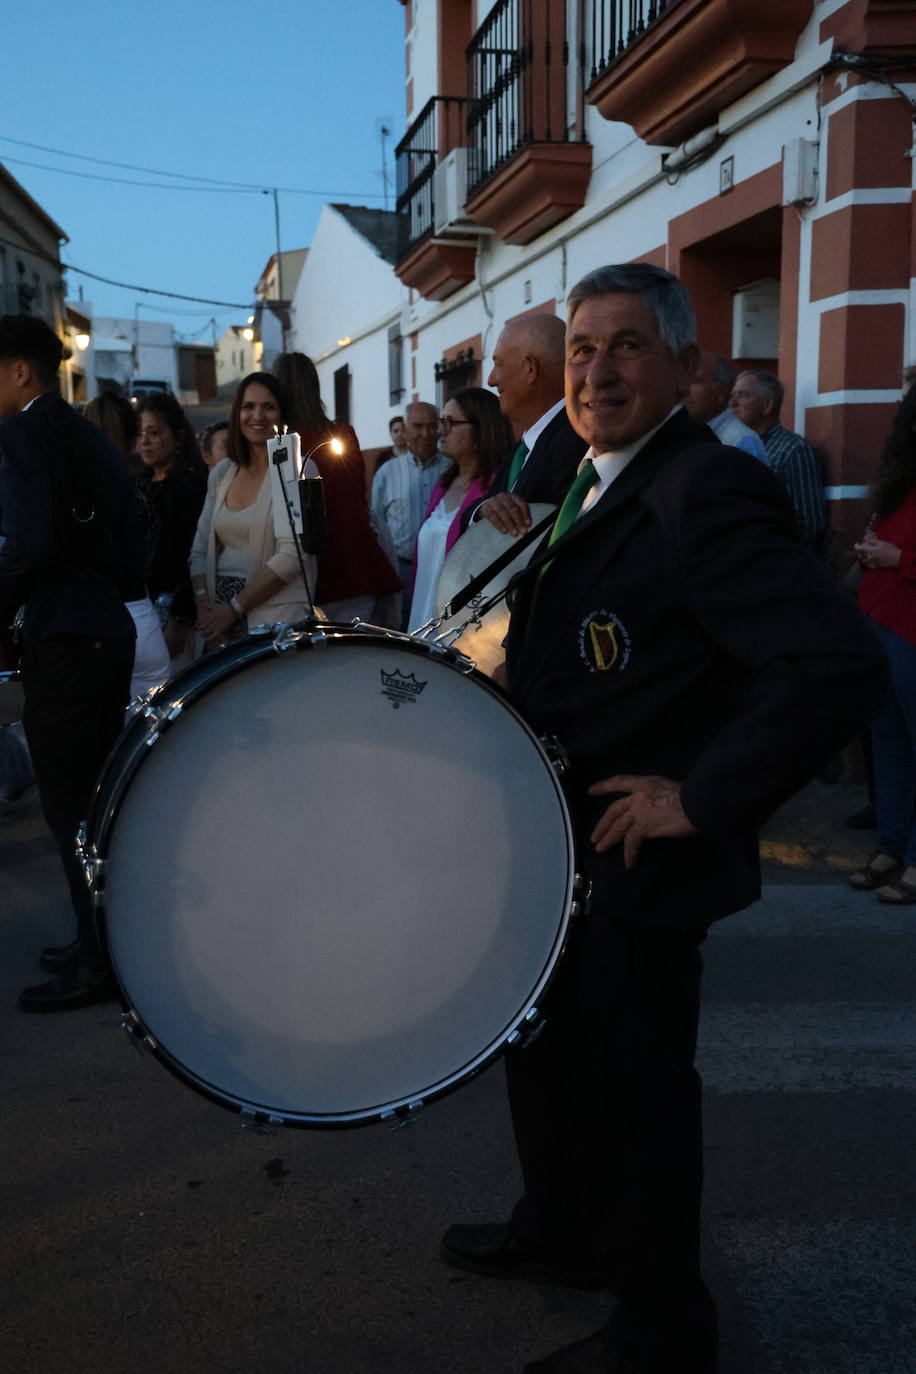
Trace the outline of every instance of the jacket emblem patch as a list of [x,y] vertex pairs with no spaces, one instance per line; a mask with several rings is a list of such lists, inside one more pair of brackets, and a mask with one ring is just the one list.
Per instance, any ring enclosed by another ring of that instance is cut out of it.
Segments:
[[629,635],[619,618],[612,612],[603,609],[590,612],[580,624],[578,639],[580,656],[590,672],[623,671],[629,662],[631,648]]

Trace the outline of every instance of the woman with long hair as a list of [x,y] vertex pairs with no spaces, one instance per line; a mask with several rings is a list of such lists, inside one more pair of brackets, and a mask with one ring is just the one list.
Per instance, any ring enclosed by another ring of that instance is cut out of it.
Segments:
[[174,667],[179,667],[191,651],[191,632],[196,613],[188,575],[187,561],[206,493],[206,470],[200,458],[196,437],[181,405],[173,395],[155,392],[145,394],[138,407],[137,450],[145,471],[137,481],[148,508],[147,584],[150,596],[158,611]]
[[885,447],[873,493],[873,514],[863,541],[855,546],[862,569],[858,603],[871,620],[888,656],[892,683],[884,708],[871,727],[874,767],[877,849],[866,866],[850,875],[849,883],[859,890],[875,890],[880,901],[893,905],[916,903],[916,629],[916,388],[911,388],[902,399]]
[[[136,633],[135,653],[130,686],[131,702],[168,680],[171,670],[170,654],[163,633],[160,619],[145,587],[135,588],[136,596],[124,603],[134,622]],[[128,462],[133,451],[137,429],[137,415],[127,399],[113,392],[104,392],[86,404],[83,417],[103,432]],[[136,489],[146,549],[150,547],[149,525],[151,511],[144,483],[136,483]]]
[[437,613],[436,591],[445,556],[460,535],[461,517],[467,507],[486,496],[499,463],[513,447],[513,434],[509,422],[501,412],[498,397],[484,388],[468,387],[460,390],[445,403],[439,423],[441,452],[451,461],[434,487],[418,534],[413,573],[413,593],[408,627],[409,633],[418,629]]
[[[323,407],[317,370],[308,355],[294,352],[277,355],[272,369],[290,396],[290,427],[300,434],[303,458],[310,453],[323,480],[328,541],[327,551],[319,557],[317,600],[330,620],[344,622],[356,619],[396,624],[397,606],[385,607],[383,599],[400,590],[400,577],[381,548],[370,521],[365,484],[364,462],[356,432],[349,424],[330,422]],[[332,452],[330,441],[337,438],[343,451],[339,454]]]
[[[284,389],[276,377],[268,373],[252,373],[241,381],[232,403],[227,442],[228,457],[211,469],[204,507],[197,527],[190,558],[191,581],[197,606],[197,627],[211,649],[247,632],[249,625],[299,622],[311,612],[311,597],[304,583],[294,537],[276,534],[266,441],[290,419],[290,405]],[[302,556],[310,588],[314,587],[314,560]]]

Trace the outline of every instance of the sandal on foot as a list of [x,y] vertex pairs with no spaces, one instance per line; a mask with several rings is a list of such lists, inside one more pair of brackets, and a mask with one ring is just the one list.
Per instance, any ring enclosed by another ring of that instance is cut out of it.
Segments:
[[[891,882],[902,872],[904,867],[903,863],[886,854],[879,851],[871,857],[864,867],[849,874],[848,879],[848,884],[856,890],[867,891],[876,889]],[[876,867],[878,860],[891,860],[890,866]]]
[[916,903],[916,885],[902,878],[895,878],[880,885],[877,890],[876,894],[882,903],[894,905],[906,905]]

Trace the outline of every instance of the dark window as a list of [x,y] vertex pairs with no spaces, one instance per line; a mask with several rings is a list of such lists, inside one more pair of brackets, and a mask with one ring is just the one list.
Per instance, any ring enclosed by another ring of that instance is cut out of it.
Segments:
[[389,404],[395,405],[399,404],[405,393],[403,381],[403,343],[399,321],[388,328]]
[[349,365],[345,365],[334,372],[334,396],[335,418],[338,423],[350,423],[350,402],[351,380]]
[[435,374],[437,394],[437,401],[439,408],[458,391],[464,387],[480,385],[480,359],[476,358],[472,347],[464,351],[460,351],[454,359],[443,360],[435,365]]

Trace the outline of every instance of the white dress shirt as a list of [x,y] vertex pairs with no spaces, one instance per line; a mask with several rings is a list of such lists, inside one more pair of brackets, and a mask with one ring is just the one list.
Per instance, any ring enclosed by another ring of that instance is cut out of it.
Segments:
[[521,441],[527,445],[527,451],[522,467],[522,471],[534,447],[542,432],[561,410],[565,409],[565,398],[561,398],[556,404],[549,409],[541,416],[527,429],[521,434]]
[[597,503],[632,460],[646,445],[662,427],[681,407],[680,401],[664,418],[661,423],[632,443],[618,450],[609,450],[596,455],[594,449],[590,448],[583,458],[577,469],[577,474],[588,460],[592,462],[598,474],[598,479],[587,494],[577,515],[577,520]]
[[[561,399],[536,420],[530,427],[523,432],[520,439],[528,448],[516,479],[516,481],[525,467],[536,443],[544,430],[550,423],[565,407],[565,399]],[[469,521],[470,525],[476,523],[479,518],[483,502],[480,502],[474,509]]]

